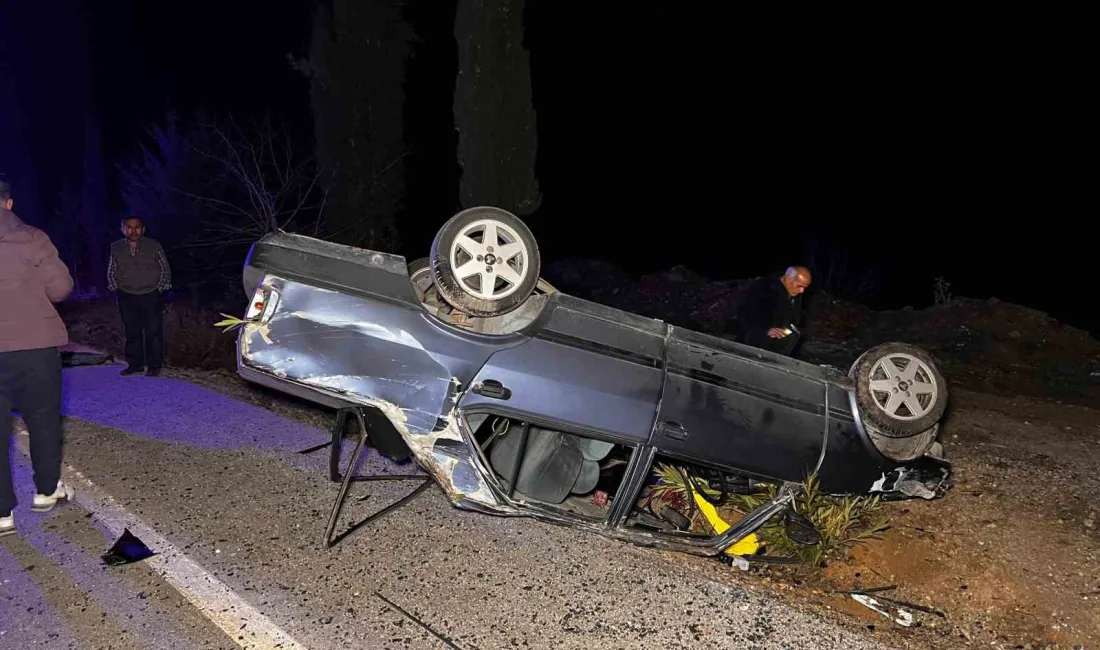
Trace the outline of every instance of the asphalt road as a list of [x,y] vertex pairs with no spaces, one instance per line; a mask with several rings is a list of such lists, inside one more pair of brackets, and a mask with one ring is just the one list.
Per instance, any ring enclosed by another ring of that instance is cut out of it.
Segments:
[[[15,509],[20,535],[0,539],[0,648],[412,648],[416,649],[579,648],[879,648],[877,641],[746,588],[736,571],[713,560],[634,546],[588,533],[523,518],[499,518],[453,509],[434,485],[405,506],[325,550],[321,542],[327,517],[338,488],[326,478],[326,451],[304,456],[298,451],[326,440],[328,433],[175,378],[119,377],[117,365],[65,370],[66,476],[78,489],[78,501],[40,516],[28,511],[32,488],[25,434],[14,437],[15,486],[24,501]],[[338,531],[398,498],[411,484],[355,484]],[[127,527],[157,554],[138,563],[108,568],[100,558]],[[371,456],[360,472],[408,471]]]

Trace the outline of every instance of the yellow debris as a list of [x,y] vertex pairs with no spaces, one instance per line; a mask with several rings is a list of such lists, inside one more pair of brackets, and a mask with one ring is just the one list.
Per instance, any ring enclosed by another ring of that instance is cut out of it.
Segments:
[[[731,527],[718,515],[713,505],[700,495],[698,491],[692,490],[695,502],[718,536]],[[759,539],[756,534],[752,533],[726,549],[725,553],[732,555],[754,555],[760,547]]]

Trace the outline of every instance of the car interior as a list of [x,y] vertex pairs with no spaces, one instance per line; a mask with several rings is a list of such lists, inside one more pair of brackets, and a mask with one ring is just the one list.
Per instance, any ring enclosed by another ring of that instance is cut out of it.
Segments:
[[604,519],[617,494],[633,451],[631,446],[546,428],[512,418],[482,413],[468,415],[467,419],[485,463],[491,469],[502,488],[514,501],[599,521]]
[[[622,484],[634,447],[526,423],[518,419],[492,414],[468,414],[467,419],[484,463],[489,467],[501,488],[518,504],[598,522],[605,520]],[[714,516],[723,517],[727,524],[734,524],[744,513],[733,507],[732,495],[759,495],[765,484],[752,479],[657,454],[641,491],[623,525],[681,537],[705,539],[715,537]],[[701,510],[712,506],[719,509],[704,518]]]

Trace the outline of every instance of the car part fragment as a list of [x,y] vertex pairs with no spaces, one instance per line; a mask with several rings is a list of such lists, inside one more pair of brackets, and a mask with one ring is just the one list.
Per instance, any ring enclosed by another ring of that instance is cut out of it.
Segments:
[[812,546],[819,543],[821,539],[821,535],[808,518],[795,511],[795,508],[789,508],[785,516],[784,523],[785,533],[790,540],[799,544]]
[[[333,504],[326,527],[323,541],[325,548],[330,548],[348,535],[407,503],[432,483],[432,476],[424,474],[396,475],[392,474],[361,476],[355,475],[355,470],[369,438],[380,454],[392,460],[403,460],[411,457],[411,450],[382,412],[375,408],[363,407],[348,407],[338,410],[332,432],[330,463],[330,481],[342,483],[337,498]],[[347,496],[350,485],[354,481],[419,481],[419,485],[403,497],[352,526],[334,538],[333,534]],[[342,476],[339,470],[341,443],[349,419],[358,423],[359,437],[346,471]],[[315,451],[325,446],[321,445],[306,451]]]

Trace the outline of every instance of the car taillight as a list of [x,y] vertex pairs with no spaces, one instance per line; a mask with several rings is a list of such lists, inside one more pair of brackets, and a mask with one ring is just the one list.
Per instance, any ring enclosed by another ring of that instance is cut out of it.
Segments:
[[271,316],[278,301],[279,294],[271,288],[261,286],[255,290],[245,315],[245,320],[254,320],[262,316],[262,320],[267,320]]

